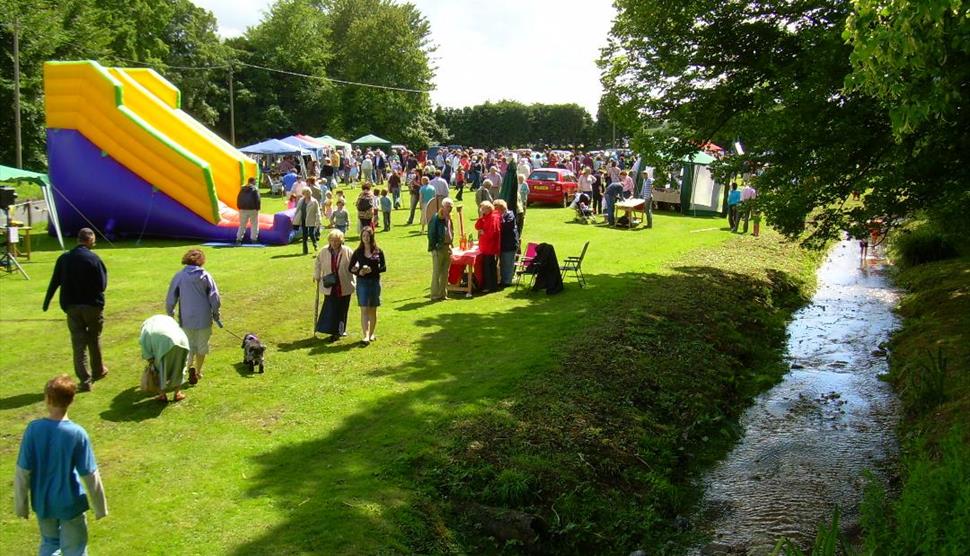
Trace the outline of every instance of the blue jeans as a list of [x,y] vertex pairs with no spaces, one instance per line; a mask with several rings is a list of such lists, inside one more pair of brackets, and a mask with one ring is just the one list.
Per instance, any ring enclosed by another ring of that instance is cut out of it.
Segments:
[[510,286],[513,280],[515,265],[515,251],[505,251],[500,253],[500,264],[501,286]]
[[615,224],[615,198],[611,197],[607,197],[606,202],[606,212],[608,224],[612,226]]
[[86,548],[88,537],[85,513],[82,513],[72,519],[64,520],[53,518],[38,518],[41,537],[41,543],[39,549],[39,556],[50,556],[60,549],[61,556],[87,556]]

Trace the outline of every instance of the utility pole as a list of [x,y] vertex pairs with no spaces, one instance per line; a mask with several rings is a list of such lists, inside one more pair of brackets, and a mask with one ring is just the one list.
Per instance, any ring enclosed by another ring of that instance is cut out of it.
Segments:
[[230,63],[229,70],[229,99],[230,121],[230,142],[234,147],[236,143],[235,134],[234,109],[233,75],[233,67]]
[[19,44],[19,15],[14,17],[13,30],[13,75],[14,87],[13,96],[14,112],[15,144],[15,162],[18,169],[23,169],[22,154],[21,121],[20,92]]

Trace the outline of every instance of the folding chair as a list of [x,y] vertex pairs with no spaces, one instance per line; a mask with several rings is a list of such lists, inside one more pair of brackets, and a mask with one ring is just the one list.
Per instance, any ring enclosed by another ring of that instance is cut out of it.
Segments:
[[[522,274],[525,274],[530,264],[536,255],[538,244],[533,242],[527,244],[525,253],[517,255],[515,263],[515,289],[517,290],[521,281]],[[531,273],[533,283],[535,279],[535,274]]]
[[568,271],[572,271],[576,276],[581,288],[586,286],[586,281],[582,271],[582,263],[589,245],[589,241],[587,241],[578,257],[574,256],[566,257],[560,267],[563,281]]

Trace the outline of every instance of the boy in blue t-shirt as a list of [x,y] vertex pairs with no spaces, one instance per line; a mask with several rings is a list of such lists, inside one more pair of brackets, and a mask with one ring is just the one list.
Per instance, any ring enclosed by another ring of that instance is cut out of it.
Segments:
[[383,231],[389,231],[391,228],[391,212],[393,208],[392,200],[388,196],[388,190],[381,190],[380,195],[380,207],[383,218]]
[[[89,508],[88,497],[93,505],[96,520],[107,516],[106,501],[90,440],[85,430],[68,419],[67,410],[74,398],[77,386],[67,375],[59,375],[45,385],[45,396],[49,417],[35,420],[28,425],[21,442],[14,483],[15,511],[20,518],[29,519],[28,495],[38,519],[41,535],[39,554],[45,556],[59,551],[64,556],[86,555],[87,529],[85,513]],[[78,478],[85,483],[83,490]]]

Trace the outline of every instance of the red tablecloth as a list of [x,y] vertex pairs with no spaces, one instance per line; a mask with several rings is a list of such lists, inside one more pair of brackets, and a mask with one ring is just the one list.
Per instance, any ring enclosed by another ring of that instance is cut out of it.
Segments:
[[451,267],[450,265],[448,280],[450,284],[459,284],[465,272],[467,265],[473,265],[476,284],[483,284],[483,262],[478,247],[476,246],[466,250],[453,249],[451,257]]

